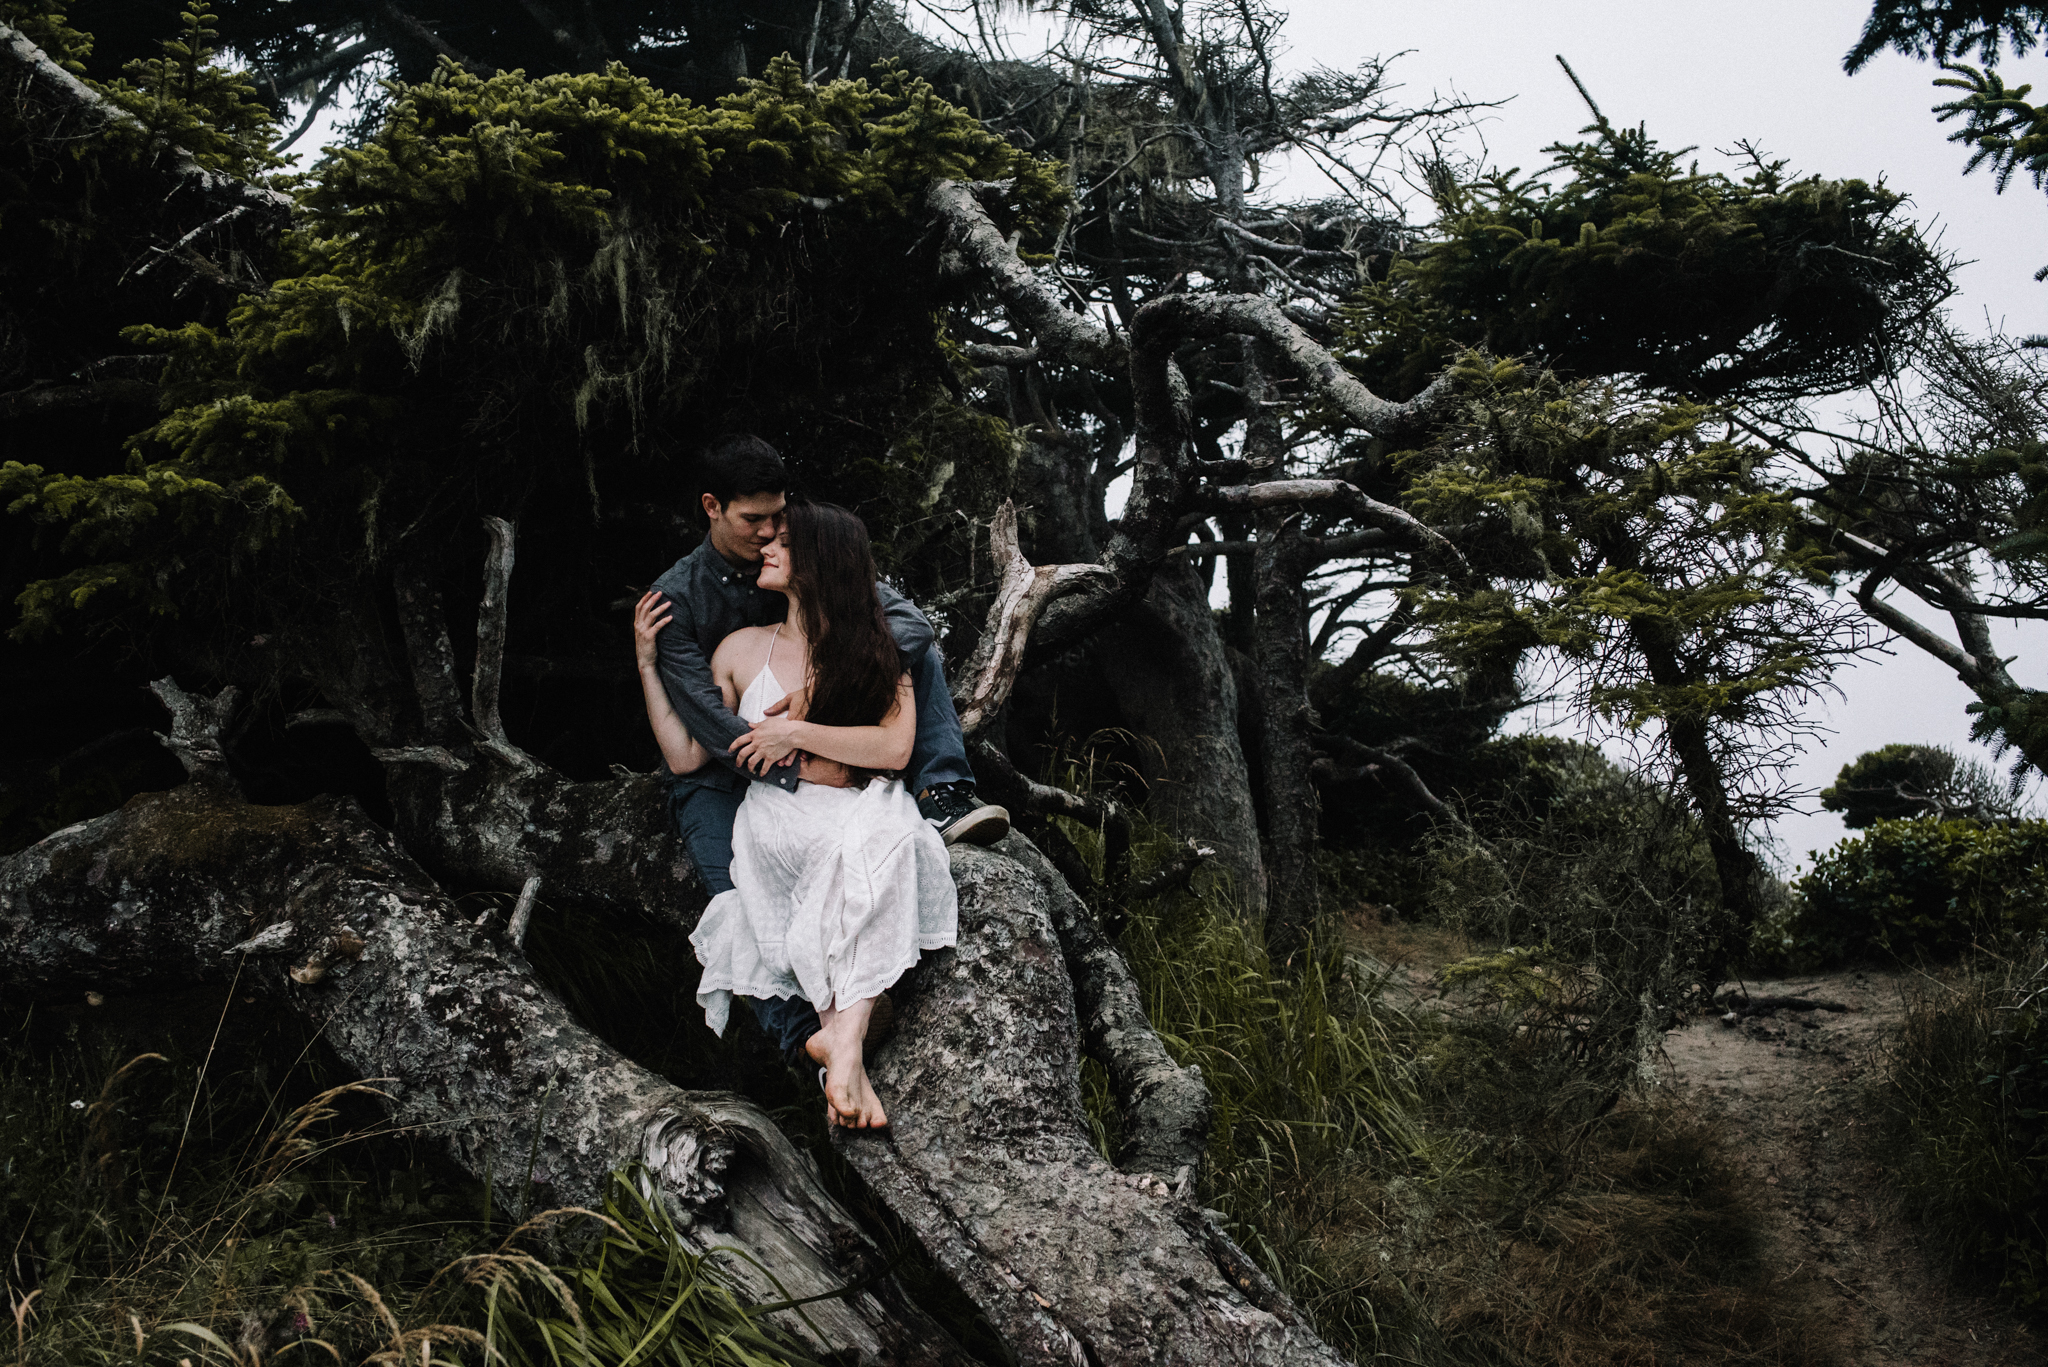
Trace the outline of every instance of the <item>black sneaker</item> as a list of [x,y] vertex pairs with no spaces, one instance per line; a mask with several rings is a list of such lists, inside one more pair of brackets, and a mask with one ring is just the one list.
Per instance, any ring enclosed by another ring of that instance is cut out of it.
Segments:
[[918,796],[918,806],[922,816],[937,829],[948,846],[961,841],[985,847],[1003,838],[1010,831],[1010,817],[1005,808],[982,803],[972,782],[961,781],[931,786]]

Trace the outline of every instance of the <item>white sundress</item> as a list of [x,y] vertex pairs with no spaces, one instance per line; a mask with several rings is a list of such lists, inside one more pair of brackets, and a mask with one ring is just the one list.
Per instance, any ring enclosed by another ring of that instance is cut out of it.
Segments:
[[[927,951],[956,944],[959,908],[946,847],[899,779],[878,777],[855,789],[800,782],[794,791],[752,781],[735,817],[731,889],[713,898],[690,939],[704,970],[696,998],[712,1031],[722,1037],[734,994],[760,999],[801,995],[822,1010],[874,996],[887,989]],[[787,693],[766,662],[741,697],[737,715],[751,725]]]

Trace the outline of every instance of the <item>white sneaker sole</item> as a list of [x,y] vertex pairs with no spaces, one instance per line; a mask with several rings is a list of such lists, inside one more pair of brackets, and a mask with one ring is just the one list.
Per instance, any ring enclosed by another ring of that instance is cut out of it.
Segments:
[[943,841],[948,846],[961,842],[981,846],[990,845],[1000,840],[1010,832],[1011,824],[1007,810],[1001,806],[985,805],[977,808],[941,832]]

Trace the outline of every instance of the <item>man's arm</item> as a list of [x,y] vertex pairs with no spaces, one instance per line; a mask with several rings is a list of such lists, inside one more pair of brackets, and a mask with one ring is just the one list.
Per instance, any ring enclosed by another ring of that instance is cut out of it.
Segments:
[[748,729],[726,706],[707,659],[695,638],[695,607],[681,597],[670,597],[672,620],[657,638],[657,662],[662,685],[679,718],[692,736],[727,770],[738,772],[729,747]]
[[936,641],[935,630],[917,607],[888,584],[878,581],[877,587],[887,626],[897,645],[901,662],[909,669]]

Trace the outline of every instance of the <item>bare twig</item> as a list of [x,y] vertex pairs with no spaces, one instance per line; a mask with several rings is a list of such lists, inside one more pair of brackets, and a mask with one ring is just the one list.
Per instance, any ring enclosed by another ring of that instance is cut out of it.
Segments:
[[513,945],[523,947],[523,942],[528,929],[532,912],[542,880],[537,874],[528,877],[522,887],[508,922],[507,935]]

